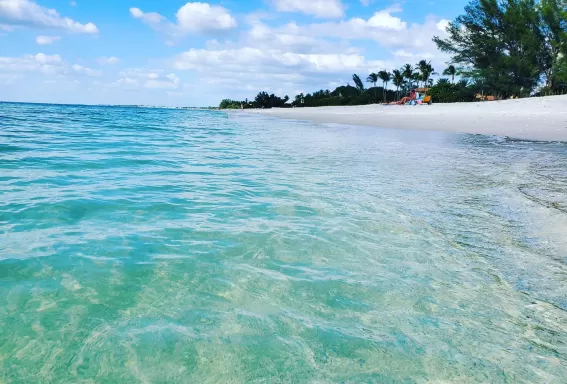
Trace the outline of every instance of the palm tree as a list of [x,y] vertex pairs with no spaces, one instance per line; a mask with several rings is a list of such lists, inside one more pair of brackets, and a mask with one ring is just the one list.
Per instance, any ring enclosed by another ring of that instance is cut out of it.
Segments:
[[436,74],[433,67],[432,66],[430,60],[429,62],[425,60],[421,60],[417,65],[417,69],[419,70],[420,74],[420,80],[423,81],[423,85],[426,86],[429,82],[431,75]]
[[426,81],[425,77],[427,72],[427,64],[428,64],[426,60],[421,60],[416,64],[416,68],[419,72],[421,81]]
[[352,78],[354,82],[356,87],[359,91],[361,94],[364,89],[364,85],[362,81],[358,75],[354,73]]
[[403,73],[399,70],[395,69],[397,70],[393,70],[393,83],[396,87],[397,96],[398,100],[400,97],[399,92],[400,88],[404,83],[404,78]]
[[378,74],[374,73],[372,73],[367,77],[366,81],[373,84],[375,89],[375,101],[376,99],[376,94],[377,90],[376,88],[376,84],[379,79]]
[[388,72],[384,70],[379,72],[378,71],[378,76],[383,82],[383,101],[386,101],[386,90],[388,82],[390,81],[392,76],[391,73]]
[[405,64],[401,69],[404,79],[407,79],[410,87],[412,86],[412,82],[413,78],[414,70],[413,66],[410,64]]
[[457,71],[456,72],[456,68],[454,65],[450,65],[443,71],[443,75],[450,76],[451,76],[451,82],[454,83],[454,79]]
[[410,82],[410,87],[413,89],[416,83],[418,88],[419,87],[419,83],[422,79],[422,77],[421,73],[416,71],[411,75]]
[[[469,86],[470,84],[470,83],[469,79],[465,78],[463,78],[457,83],[459,86],[460,87],[465,88]],[[478,86],[482,86],[482,80],[478,81],[479,80],[475,81],[475,85]]]

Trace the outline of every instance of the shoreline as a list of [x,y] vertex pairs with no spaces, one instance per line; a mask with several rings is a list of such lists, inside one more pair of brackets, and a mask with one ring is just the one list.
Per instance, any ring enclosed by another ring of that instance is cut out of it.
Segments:
[[319,123],[330,123],[410,130],[425,130],[501,136],[532,141],[556,141],[567,142],[567,95],[497,101],[406,106],[372,104],[374,105],[320,107],[259,109],[245,110],[244,113],[248,113],[287,119],[312,121]]

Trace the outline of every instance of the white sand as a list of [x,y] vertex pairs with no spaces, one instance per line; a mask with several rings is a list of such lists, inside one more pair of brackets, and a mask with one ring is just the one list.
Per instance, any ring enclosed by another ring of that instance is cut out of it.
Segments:
[[425,105],[417,106],[395,106],[374,105],[307,108],[251,110],[246,112],[282,118],[328,123],[375,126],[387,128],[444,131],[504,136],[529,140],[556,141],[567,141],[567,95],[546,97],[487,102]]

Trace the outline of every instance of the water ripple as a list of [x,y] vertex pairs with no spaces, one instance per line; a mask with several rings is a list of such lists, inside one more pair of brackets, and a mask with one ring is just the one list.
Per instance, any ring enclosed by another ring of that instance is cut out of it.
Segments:
[[486,136],[402,131],[284,121],[236,113],[141,108],[0,104],[0,382],[404,382],[533,382],[562,383],[567,375],[567,206],[567,145],[559,143],[533,143]]

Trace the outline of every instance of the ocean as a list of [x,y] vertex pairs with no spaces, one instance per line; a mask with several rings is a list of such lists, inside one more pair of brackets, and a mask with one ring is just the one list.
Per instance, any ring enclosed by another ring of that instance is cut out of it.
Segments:
[[529,383],[564,383],[567,372],[567,144],[525,142],[496,137],[317,124],[220,111],[2,103],[0,107],[0,383]]

